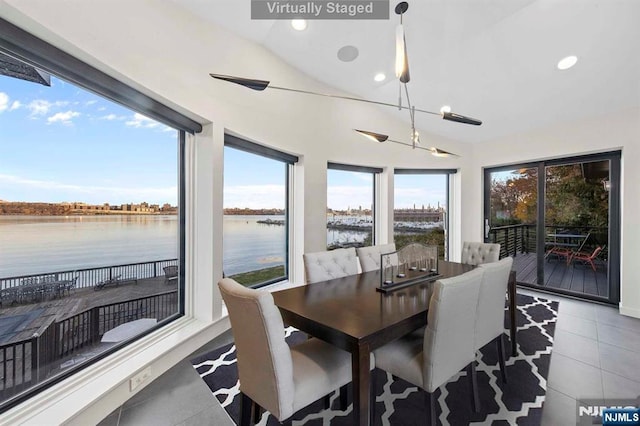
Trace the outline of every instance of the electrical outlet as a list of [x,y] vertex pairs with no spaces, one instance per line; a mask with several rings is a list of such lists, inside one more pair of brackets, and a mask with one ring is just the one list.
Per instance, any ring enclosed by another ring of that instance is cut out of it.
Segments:
[[151,368],[147,367],[130,378],[129,385],[130,383],[130,391],[133,391],[141,385],[151,377]]

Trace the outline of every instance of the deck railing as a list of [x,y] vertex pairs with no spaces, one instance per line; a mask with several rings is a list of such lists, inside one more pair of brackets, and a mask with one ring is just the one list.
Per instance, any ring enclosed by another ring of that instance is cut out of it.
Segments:
[[[524,253],[535,253],[537,248],[537,224],[519,224],[492,228],[489,232],[489,242],[501,244],[501,250],[500,257],[515,256]],[[569,233],[586,235],[589,234],[589,238],[586,243],[587,247],[598,245],[603,245],[607,243],[608,227],[567,226],[565,225],[547,225],[545,228],[545,235],[554,234]]]
[[32,282],[35,280],[43,281],[48,278],[52,278],[57,281],[68,280],[72,280],[77,277],[75,288],[85,288],[92,287],[99,283],[116,279],[119,276],[121,280],[132,279],[139,279],[152,278],[164,275],[163,267],[179,264],[177,259],[165,259],[163,260],[116,265],[93,268],[88,268],[19,276],[3,278],[0,278],[0,289],[6,289],[20,286],[27,282]]
[[37,334],[26,340],[0,345],[0,395],[3,399],[27,388],[47,377],[52,370],[59,367],[59,361],[99,342],[104,333],[124,323],[142,318],[154,318],[159,322],[177,313],[178,301],[177,289],[153,295],[94,307],[59,321],[54,321],[39,335]]

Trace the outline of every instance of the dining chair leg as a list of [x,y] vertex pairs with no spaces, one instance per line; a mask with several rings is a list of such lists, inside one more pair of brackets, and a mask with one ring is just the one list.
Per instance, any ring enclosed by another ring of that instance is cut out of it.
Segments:
[[253,407],[253,423],[255,424],[259,423],[260,420],[262,415],[262,408],[261,406],[254,402]]
[[370,423],[373,424],[375,423],[376,401],[376,382],[375,375],[374,371],[371,371],[370,384]]
[[428,398],[428,403],[430,407],[430,416],[431,420],[430,422],[431,426],[437,426],[438,423],[437,418],[437,403],[435,395],[435,391],[430,393],[429,392],[425,392],[425,407],[427,403],[426,399],[427,400]]
[[503,383],[507,383],[507,375],[505,362],[504,349],[503,334],[500,334],[496,339],[498,355],[499,362],[501,373]]
[[253,402],[250,397],[241,392],[240,411],[240,426],[251,426],[251,414],[252,410]]
[[344,411],[347,410],[348,404],[348,396],[347,385],[345,385],[340,388],[339,393],[339,405],[340,410]]
[[475,365],[475,361],[472,361],[469,365],[467,371],[469,377],[469,381],[471,394],[471,400],[474,412],[477,413],[480,411],[480,403],[478,393],[477,377],[476,372]]

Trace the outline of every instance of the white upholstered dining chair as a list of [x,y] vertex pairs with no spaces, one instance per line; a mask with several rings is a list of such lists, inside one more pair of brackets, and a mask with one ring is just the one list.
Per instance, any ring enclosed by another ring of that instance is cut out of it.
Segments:
[[390,343],[374,351],[376,367],[380,368],[419,387],[427,392],[431,409],[431,425],[437,425],[435,391],[461,370],[466,368],[473,392],[473,407],[476,412],[480,409],[475,368],[475,353],[474,340],[476,313],[484,271],[480,267],[455,277],[440,280],[435,282],[427,316],[427,325],[422,333],[413,333]]
[[[380,269],[381,255],[396,251],[395,243],[391,243],[389,244],[384,244],[366,247],[361,247],[356,249],[356,253],[363,273],[366,272]],[[397,264],[397,259],[395,263]]]
[[358,273],[358,264],[355,247],[345,249],[337,249],[329,251],[303,254],[303,258],[305,269],[307,283],[312,283],[350,275],[354,275]]
[[505,296],[507,289],[510,272],[513,264],[513,260],[510,256],[497,262],[484,264],[478,267],[485,271],[480,291],[478,307],[475,325],[475,348],[477,351],[492,341],[496,342],[498,354],[498,358],[503,382],[507,383],[507,376],[505,364],[503,338],[504,332],[504,326]]
[[261,408],[267,410],[280,421],[289,424],[294,413],[346,384],[351,382],[351,354],[318,339],[312,338],[290,348],[285,340],[284,325],[280,312],[274,303],[272,295],[268,291],[249,289],[229,278],[224,278],[218,284],[223,298],[228,310],[237,352],[237,359],[241,396],[241,411],[240,426],[250,425],[252,420],[252,409],[256,413]]
[[461,263],[473,265],[478,265],[486,263],[496,262],[499,260],[501,244],[495,243],[465,242],[463,243]]

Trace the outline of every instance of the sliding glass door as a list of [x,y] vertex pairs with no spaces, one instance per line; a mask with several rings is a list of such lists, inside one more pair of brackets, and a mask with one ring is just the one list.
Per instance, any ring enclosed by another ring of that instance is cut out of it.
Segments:
[[485,240],[501,244],[501,257],[513,256],[518,283],[555,292],[614,303],[619,300],[619,253],[620,247],[619,206],[620,152],[546,161],[498,168],[485,169]]
[[518,279],[523,282],[534,284],[538,282],[537,250],[538,218],[538,167],[523,166],[489,170],[487,176],[489,194],[487,206],[489,210],[485,217],[485,238],[488,242],[501,243],[501,257],[513,256],[518,275]]

